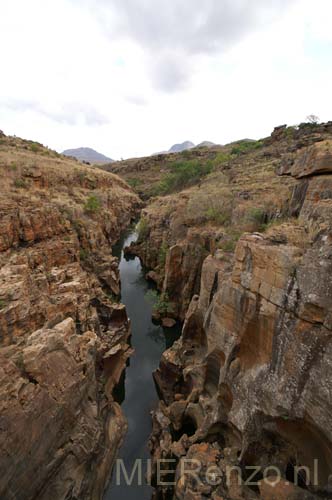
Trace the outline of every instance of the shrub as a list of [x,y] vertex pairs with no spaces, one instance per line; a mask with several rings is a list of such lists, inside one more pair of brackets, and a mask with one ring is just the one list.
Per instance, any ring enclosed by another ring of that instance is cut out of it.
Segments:
[[262,141],[258,141],[242,140],[244,141],[240,141],[232,148],[231,153],[233,155],[238,155],[247,153],[253,151],[262,147],[263,146],[263,142]]
[[30,150],[35,153],[39,152],[41,147],[40,144],[36,143],[32,143],[30,146]]
[[143,218],[141,218],[137,226],[138,238],[138,240],[144,240],[149,234],[149,228],[147,219]]
[[159,313],[163,316],[167,314],[170,308],[170,304],[168,294],[165,292],[160,294],[159,295],[157,291],[153,290],[149,290],[146,294],[145,296],[146,298],[150,303],[153,307],[153,310]]
[[180,160],[173,163],[171,163],[169,167],[170,171],[165,178],[158,185],[156,189],[156,194],[166,194],[171,192],[180,190],[199,181],[199,180],[207,175],[212,171],[213,167],[212,160],[201,164],[199,160]]
[[81,248],[79,253],[80,257],[80,260],[85,261],[89,258],[89,253],[86,249],[82,248]]
[[231,154],[223,152],[219,152],[213,161],[213,166],[217,168],[222,166],[230,161],[233,157]]
[[17,188],[22,189],[24,188],[25,190],[28,186],[27,182],[22,178],[19,178],[14,180],[14,186]]
[[220,248],[226,252],[234,252],[238,241],[242,233],[237,231],[232,231],[227,234],[227,239],[223,240],[219,245]]
[[290,139],[294,138],[296,131],[296,127],[294,126],[290,126],[284,129],[284,134],[286,138]]
[[4,309],[7,305],[5,301],[6,300],[0,299],[0,310]]
[[211,221],[221,225],[229,225],[232,217],[233,197],[230,191],[225,188],[212,187],[209,189],[199,190],[190,197],[187,208],[187,219],[189,222],[198,224]]
[[101,207],[102,206],[101,201],[97,196],[93,195],[91,195],[87,200],[84,207],[85,212],[90,213],[96,213],[100,211]]
[[128,179],[128,181],[127,181],[130,186],[135,189],[137,187],[142,184],[142,180],[138,178],[131,178],[133,179]]
[[255,222],[256,222],[259,224],[263,224],[266,220],[266,215],[265,211],[261,208],[253,208],[249,210],[248,215],[248,220]]

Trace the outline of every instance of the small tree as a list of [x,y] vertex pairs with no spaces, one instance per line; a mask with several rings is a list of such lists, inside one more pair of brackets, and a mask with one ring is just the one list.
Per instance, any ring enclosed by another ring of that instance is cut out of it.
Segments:
[[307,116],[307,119],[306,117],[308,123],[315,125],[317,125],[319,121],[319,117],[313,114],[311,114]]

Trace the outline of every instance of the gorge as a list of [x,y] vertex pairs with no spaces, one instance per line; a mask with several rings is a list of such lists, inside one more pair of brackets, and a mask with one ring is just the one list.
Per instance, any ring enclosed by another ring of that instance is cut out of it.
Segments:
[[[332,231],[332,123],[277,127],[270,137],[257,141],[239,141],[226,146],[197,147],[180,153],[135,159],[98,167],[85,166],[34,143],[2,135],[0,146],[0,174],[3,185],[0,207],[0,494],[1,500],[141,498],[191,500],[210,498],[217,500],[313,500],[332,498],[332,428],[330,423],[332,371]],[[152,486],[116,486],[110,475],[117,456],[129,466],[138,458],[147,458],[152,457]],[[157,479],[158,460],[171,460],[174,470]],[[182,332],[161,327],[156,322],[183,323]],[[150,287],[160,290],[153,307],[147,298]],[[252,468],[258,468],[253,481],[248,481]],[[182,467],[199,461],[199,468]],[[140,218],[136,233],[131,224]]]

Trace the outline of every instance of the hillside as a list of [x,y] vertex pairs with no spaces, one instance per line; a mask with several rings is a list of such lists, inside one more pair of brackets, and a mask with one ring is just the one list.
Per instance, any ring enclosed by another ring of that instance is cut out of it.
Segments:
[[73,157],[82,162],[87,162],[91,164],[95,164],[113,162],[113,160],[96,151],[93,149],[86,147],[79,148],[73,149],[68,149],[62,152],[62,154],[69,157]]

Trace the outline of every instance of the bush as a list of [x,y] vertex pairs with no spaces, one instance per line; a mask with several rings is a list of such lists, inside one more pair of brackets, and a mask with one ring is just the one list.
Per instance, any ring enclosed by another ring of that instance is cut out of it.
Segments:
[[89,252],[85,249],[81,248],[79,253],[80,257],[81,262],[82,261],[86,261],[89,257]]
[[138,178],[131,178],[133,179],[128,179],[127,183],[133,188],[135,189],[136,188],[140,185],[142,184],[142,180]]
[[248,219],[255,222],[260,223],[264,223],[266,218],[266,215],[264,210],[260,208],[253,208],[249,210],[248,215]]
[[233,201],[233,197],[231,193],[228,189],[211,187],[210,189],[199,190],[190,197],[187,208],[187,220],[192,223],[201,224],[210,221],[217,223],[217,224],[226,226],[230,224],[232,216]]
[[85,212],[90,213],[96,213],[100,211],[101,207],[102,206],[101,201],[97,196],[93,195],[91,195],[86,202],[84,208]]
[[241,236],[242,232],[232,231],[234,232],[229,232],[227,235],[227,239],[223,240],[219,245],[219,246],[223,251],[228,252],[234,252],[238,241]]
[[141,218],[137,226],[138,238],[138,240],[144,240],[149,234],[149,228],[147,219],[143,218]]
[[154,290],[150,290],[146,293],[145,297],[150,303],[153,307],[153,310],[159,313],[163,316],[167,315],[168,312],[170,308],[170,304],[168,295],[165,291],[165,293],[158,294],[158,292]]
[[30,146],[30,150],[35,153],[39,152],[41,148],[41,145],[37,143],[32,143]]
[[250,229],[253,231],[261,231],[259,232],[265,231],[269,218],[267,211],[262,208],[251,208],[247,213],[245,217],[246,222],[247,222],[253,225],[254,226]]
[[232,148],[231,153],[233,155],[238,155],[247,153],[253,151],[262,147],[264,142],[260,141],[256,141],[242,140],[244,141],[240,141]]
[[209,174],[213,168],[213,163],[210,161],[202,164],[199,160],[179,160],[169,165],[170,172],[159,184],[156,189],[156,194],[167,194],[171,192],[180,190],[199,181],[202,178]]
[[22,189],[26,189],[28,186],[27,182],[22,178],[19,178],[14,180],[14,186],[17,188]]
[[233,156],[231,154],[223,152],[219,152],[213,161],[213,166],[216,168],[220,167],[232,160]]
[[4,309],[7,305],[5,301],[2,299],[0,299],[0,310]]

